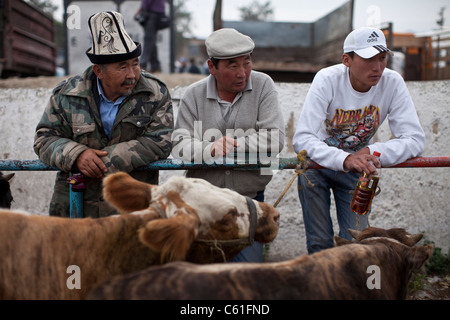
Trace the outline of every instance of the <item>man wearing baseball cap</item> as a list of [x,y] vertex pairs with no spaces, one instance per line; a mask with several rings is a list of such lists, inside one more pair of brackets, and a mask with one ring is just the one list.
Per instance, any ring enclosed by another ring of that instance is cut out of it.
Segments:
[[[377,167],[394,165],[421,154],[424,150],[425,136],[420,124],[414,105],[403,78],[396,72],[386,68],[387,60],[394,53],[387,47],[385,37],[382,31],[376,28],[363,27],[354,30],[346,37],[343,48],[342,64],[336,65],[322,69],[316,74],[305,100],[293,140],[294,151],[306,150],[309,157],[326,169],[306,171],[306,177],[313,182],[314,187],[309,186],[305,177],[300,176],[298,181],[300,198],[305,226],[308,253],[313,253],[333,246],[333,225],[330,213],[330,197],[332,188],[335,201],[340,237],[351,240],[348,229],[356,229],[357,216],[349,209],[352,198],[351,191],[355,189],[356,183],[361,172],[372,174],[377,170],[368,162],[372,160]],[[377,142],[373,140],[377,130],[387,117],[394,138],[385,142]],[[367,227],[368,215],[360,216],[360,229]],[[380,161],[372,155],[374,151],[381,153]]]
[[[208,64],[210,75],[188,87],[180,102],[173,138],[172,156],[191,162],[199,159],[203,161],[219,163],[235,159],[244,160],[252,155],[258,157],[271,154],[272,159],[283,149],[285,137],[283,117],[279,106],[278,95],[274,82],[268,75],[252,70],[252,54],[255,44],[251,38],[231,28],[224,28],[213,32],[205,41],[207,52],[209,56]],[[264,190],[272,177],[271,172],[264,174],[259,170],[203,169],[201,170],[187,170],[187,176],[204,179],[217,186],[234,190],[257,201],[264,201]],[[246,248],[232,261],[261,262],[263,254],[263,245],[255,241],[253,245]]]
[[92,46],[85,52],[92,64],[81,75],[77,75],[62,82],[55,88],[36,130],[34,149],[40,160],[61,170],[57,175],[49,211],[50,215],[67,217],[70,213],[69,185],[67,183],[70,173],[81,173],[87,179],[83,207],[84,216],[95,218],[118,213],[102,198],[102,179],[108,172],[125,171],[138,180],[153,184],[158,184],[158,171],[139,171],[135,169],[155,160],[167,158],[171,149],[171,134],[173,130],[173,114],[171,97],[165,84],[151,75],[140,70],[139,59],[141,52],[141,44],[132,40],[125,29],[122,14],[112,11],[105,11],[94,14],[89,18],[88,23],[92,38]]

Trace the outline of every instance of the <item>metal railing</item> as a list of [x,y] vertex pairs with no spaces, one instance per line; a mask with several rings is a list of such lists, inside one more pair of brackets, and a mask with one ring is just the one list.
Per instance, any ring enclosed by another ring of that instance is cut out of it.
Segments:
[[[176,170],[199,169],[230,169],[253,170],[264,168],[269,168],[281,170],[290,169],[295,169],[299,162],[298,157],[293,158],[278,158],[278,168],[271,167],[271,164],[259,163],[254,164],[244,163],[224,163],[220,164],[216,163],[191,163],[178,159],[167,159],[155,161],[138,169],[141,170]],[[0,171],[59,171],[58,168],[48,165],[39,160],[6,160],[4,159],[0,161]],[[450,167],[450,156],[435,156],[433,157],[418,157],[412,158],[402,163],[387,168],[419,168],[442,167]],[[72,183],[68,182],[70,186],[70,201],[71,207],[70,218],[79,218],[83,217],[83,188],[76,188],[77,181],[73,178]],[[324,169],[319,165],[311,160],[308,169]]]
[[[154,161],[140,168],[142,170],[176,170],[199,169],[213,169],[221,168],[225,169],[229,168],[254,170],[271,166],[268,164],[259,163],[253,164],[228,163],[220,164],[216,163],[210,164],[204,163],[189,163],[183,160],[177,159],[166,159]],[[46,164],[39,160],[20,160],[0,159],[0,171],[59,171],[58,168]],[[433,156],[431,157],[417,157],[409,159],[404,162],[387,168],[403,168],[436,167],[450,167],[450,156]],[[295,157],[291,158],[278,158],[279,163],[278,170],[290,169],[294,169],[299,162],[298,158]],[[311,163],[308,169],[324,169],[320,165],[310,160]]]

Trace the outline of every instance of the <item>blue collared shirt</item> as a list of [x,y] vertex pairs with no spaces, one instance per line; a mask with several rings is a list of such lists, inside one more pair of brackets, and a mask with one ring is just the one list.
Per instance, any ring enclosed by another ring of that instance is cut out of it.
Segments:
[[103,126],[106,134],[110,137],[111,132],[118,110],[119,106],[125,98],[127,96],[122,96],[118,98],[115,102],[108,100],[104,95],[99,79],[97,77],[97,85],[100,99],[100,114]]

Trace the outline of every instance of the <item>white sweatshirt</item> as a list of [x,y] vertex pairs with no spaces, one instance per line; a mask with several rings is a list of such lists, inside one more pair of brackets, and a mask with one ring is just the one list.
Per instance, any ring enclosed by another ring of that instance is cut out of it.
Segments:
[[[320,165],[336,171],[345,171],[342,164],[348,155],[368,146],[372,155],[375,150],[381,153],[381,162],[383,167],[388,167],[405,161],[410,158],[418,156],[423,152],[425,144],[425,135],[420,123],[412,100],[403,78],[396,72],[386,68],[378,84],[365,93],[355,91],[350,83],[348,67],[342,64],[338,64],[321,70],[316,74],[305,100],[293,140],[294,149],[297,153],[302,150],[306,150],[309,157]],[[390,129],[395,138],[385,142],[373,143],[372,139],[381,123],[388,117]]]

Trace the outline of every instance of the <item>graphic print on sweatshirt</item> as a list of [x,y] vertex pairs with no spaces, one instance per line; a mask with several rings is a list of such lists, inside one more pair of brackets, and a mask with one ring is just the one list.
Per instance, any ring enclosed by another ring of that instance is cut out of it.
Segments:
[[375,134],[380,124],[380,111],[378,107],[371,105],[360,109],[352,110],[336,109],[333,117],[331,120],[327,119],[324,123],[326,132],[330,136],[323,141],[330,146],[345,150],[350,150],[355,152],[367,146],[370,140]]

